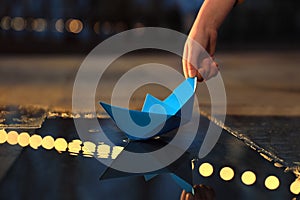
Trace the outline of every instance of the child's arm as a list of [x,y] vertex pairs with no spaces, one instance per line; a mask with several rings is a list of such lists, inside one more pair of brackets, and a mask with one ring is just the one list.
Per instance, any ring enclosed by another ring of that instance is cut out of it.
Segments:
[[[237,2],[236,0],[205,0],[201,8],[191,29],[188,37],[202,45],[203,48],[213,57],[215,53],[216,44],[217,38],[217,33],[218,29],[230,11]],[[196,58],[200,56],[199,47],[198,49],[191,43],[187,41],[184,50],[183,67],[184,75],[187,77],[193,77],[197,76],[199,81],[203,80],[203,78],[206,80],[214,76],[218,73],[217,64],[210,62],[205,62],[210,64],[202,69],[200,69],[200,64]],[[192,60],[198,64],[198,66],[192,67]],[[204,77],[200,76],[199,69],[201,73]],[[243,0],[238,0],[239,3]]]

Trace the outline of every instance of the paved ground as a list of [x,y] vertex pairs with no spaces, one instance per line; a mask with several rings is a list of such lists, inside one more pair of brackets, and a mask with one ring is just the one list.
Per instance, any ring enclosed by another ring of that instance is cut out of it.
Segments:
[[[300,89],[299,68],[300,59],[299,52],[277,52],[273,53],[261,52],[237,53],[220,53],[217,57],[221,67],[221,71],[226,88],[228,105],[228,114],[255,115],[276,115],[291,116],[300,115],[300,97],[299,93]],[[72,88],[76,73],[84,57],[80,56],[4,56],[0,58],[0,105],[38,105],[44,107],[50,107],[56,110],[70,110],[71,106]],[[109,99],[114,81],[121,75],[133,66],[149,62],[159,62],[181,70],[180,62],[180,58],[172,56],[140,56],[127,56],[120,59],[112,65],[101,83],[97,92],[97,98],[102,100]],[[204,107],[209,107],[209,98],[206,88],[204,84],[200,84],[198,88],[201,94],[200,103]],[[132,107],[140,107],[146,93],[142,91],[135,96]],[[157,88],[151,91],[157,96],[166,96],[168,91]],[[171,80],[173,77],[165,77]]]
[[[239,193],[233,192],[243,199],[247,198],[256,199],[264,194],[273,199],[284,199],[293,197],[289,190],[289,185],[296,177],[291,173],[283,173],[283,170],[299,166],[300,147],[298,138],[299,132],[300,101],[299,56],[299,52],[274,53],[258,52],[250,53],[220,53],[217,58],[221,66],[221,72],[226,87],[228,106],[228,115],[222,136],[208,160],[200,160],[197,166],[202,162],[209,161],[218,169],[225,165],[231,165],[237,173],[235,180],[224,187],[224,183],[219,180],[216,172],[212,178],[202,179],[196,170],[195,183],[203,183],[214,186],[219,196],[232,195],[228,191],[234,191],[238,188]],[[17,198],[21,197],[28,198],[46,195],[50,198],[76,198],[89,196],[93,197],[101,195],[106,199],[111,199],[112,190],[117,189],[127,183],[127,179],[111,182],[102,186],[96,179],[103,167],[92,161],[72,158],[65,153],[61,155],[53,151],[38,150],[5,144],[0,146],[0,177],[2,181],[0,185],[0,193]],[[32,122],[32,128],[41,122],[39,116],[46,116],[44,110],[36,109],[19,112],[14,111],[19,107],[10,107],[6,105],[36,106],[53,111],[71,111],[72,89],[77,70],[85,57],[82,56],[6,56],[0,58],[0,124],[13,123],[23,126],[22,122]],[[114,82],[125,72],[133,66],[150,62],[159,62],[180,70],[180,58],[169,56],[140,55],[121,58],[112,65],[98,87],[96,96],[97,100],[109,101]],[[132,199],[140,199],[143,195],[148,194],[149,199],[176,198],[181,190],[167,179],[161,178],[149,184],[144,184],[141,179],[134,178],[129,181],[140,186],[141,192],[133,194]],[[61,137],[71,140],[78,137],[69,118],[64,119],[56,118],[46,120],[41,128],[36,130],[37,134],[44,136],[50,133],[54,138]],[[147,90],[156,96],[163,98],[170,92],[164,88],[153,85],[138,90],[134,95],[130,107],[141,108]],[[257,173],[257,183],[251,190],[240,183],[239,176],[243,170],[252,170]],[[263,186],[264,178],[272,173],[280,178],[281,186],[276,192],[270,192]],[[200,104],[202,109],[209,110],[210,102],[205,84],[199,84]],[[71,190],[76,187],[76,193],[53,196],[51,191],[58,190],[62,184],[68,184],[67,190]],[[17,188],[20,193],[16,193],[14,189],[19,181],[24,185],[36,185],[38,192],[34,193],[31,187]],[[50,183],[54,186],[44,191],[37,183]],[[88,178],[82,181],[80,176],[69,177],[75,174],[81,174]],[[175,192],[162,194],[161,187]],[[52,174],[67,174],[61,175],[52,180]],[[88,165],[92,171],[84,171]],[[119,190],[121,194],[129,191],[125,190]],[[220,152],[224,152],[226,155],[224,159]],[[70,168],[74,169],[70,173],[66,173]],[[166,77],[171,81],[173,77]],[[43,169],[48,168],[44,173]]]

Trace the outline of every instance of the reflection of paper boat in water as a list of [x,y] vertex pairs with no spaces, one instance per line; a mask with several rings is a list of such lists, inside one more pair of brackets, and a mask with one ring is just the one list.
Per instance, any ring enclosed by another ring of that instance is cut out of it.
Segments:
[[188,122],[191,118],[194,100],[194,94],[196,86],[196,78],[188,78],[177,87],[165,100],[161,101],[149,94],[147,94],[143,107],[141,111],[134,110],[130,110],[126,108],[119,107],[111,105],[101,102],[100,103],[105,110],[115,122],[118,127],[124,132],[129,139],[138,140],[142,140],[161,135],[172,130],[177,128],[181,125]]

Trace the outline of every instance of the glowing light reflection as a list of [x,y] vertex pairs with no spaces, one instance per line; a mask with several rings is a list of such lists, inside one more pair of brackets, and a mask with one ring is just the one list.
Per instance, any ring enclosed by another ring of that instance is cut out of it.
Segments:
[[7,138],[7,143],[9,143],[11,145],[16,145],[18,142],[18,133],[15,131],[10,131],[9,133],[8,131]]
[[0,130],[0,144],[2,144],[6,142],[7,140],[7,132],[4,130]]
[[293,194],[298,195],[300,194],[300,178],[297,178],[290,186],[290,190]]
[[33,134],[35,135],[33,135],[30,137],[29,142],[30,146],[34,149],[38,149],[39,145],[40,147],[42,143],[42,137],[39,135]]
[[275,190],[279,187],[280,183],[279,179],[275,176],[273,175],[269,176],[265,179],[265,187],[270,190]]
[[29,145],[29,142],[30,136],[27,132],[24,132],[20,133],[17,139],[18,143],[21,147],[25,147]]
[[255,173],[254,173],[251,171],[246,171],[242,174],[241,178],[242,182],[246,185],[252,185],[254,184],[256,180],[256,176]]
[[112,159],[116,159],[119,154],[123,151],[124,147],[118,146],[114,146],[112,152],[111,157]]
[[199,170],[200,175],[202,175],[204,177],[208,177],[212,175],[214,170],[212,165],[209,163],[204,163],[200,165]]
[[54,143],[54,146],[57,151],[60,152],[66,151],[66,150],[68,146],[68,144],[64,138],[57,138]]
[[77,156],[81,150],[83,148],[81,147],[82,141],[77,139],[75,140],[74,140],[68,144],[68,150],[70,153],[70,155],[75,155]]
[[97,154],[98,158],[108,158],[110,153],[110,146],[106,144],[99,144],[97,150]]
[[228,167],[223,167],[220,171],[220,175],[221,179],[223,179],[225,181],[229,181],[233,179],[234,175],[234,170],[232,168]]
[[83,143],[84,146],[82,147],[83,155],[83,156],[88,157],[93,157],[94,154],[96,150],[96,145],[93,143],[89,141],[87,141]]
[[43,148],[48,149],[46,150],[50,150],[54,148],[54,144],[55,142],[53,137],[51,136],[45,136],[42,140],[42,144],[41,144]]

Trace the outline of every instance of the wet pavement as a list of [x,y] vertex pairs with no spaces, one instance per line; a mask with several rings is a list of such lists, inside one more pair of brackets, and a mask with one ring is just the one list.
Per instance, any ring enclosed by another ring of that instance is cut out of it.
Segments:
[[[126,139],[125,135],[117,129],[112,121],[106,118],[99,118],[99,122],[111,139],[117,143],[115,147],[110,147],[108,151],[103,151],[98,147],[106,142],[95,144],[95,152],[89,152],[83,147],[87,144],[80,144],[78,149],[71,146],[76,141],[80,140],[73,123],[73,119],[69,117],[67,113],[56,113],[64,117],[56,117],[52,114],[45,120],[40,128],[34,130],[17,129],[7,129],[7,131],[16,130],[19,135],[22,131],[26,131],[31,135],[38,135],[44,138],[51,136],[55,140],[59,138],[64,139],[68,145],[54,145],[48,147],[40,142],[33,144],[29,143],[26,147],[21,148],[19,143],[12,145],[7,143],[1,144],[1,167],[2,177],[0,185],[1,198],[6,199],[116,199],[179,199],[181,189],[167,174],[163,174],[146,183],[141,174],[120,178],[99,181],[100,176],[107,168],[91,155],[93,155],[101,159],[114,159],[117,154],[113,155],[116,147],[122,147],[123,139]],[[300,151],[296,136],[299,130],[297,129],[300,119],[296,117],[292,118],[280,117],[228,116],[226,124],[217,144],[207,157],[194,161],[194,168],[192,172],[194,184],[203,184],[213,187],[216,193],[217,199],[291,199],[296,196],[290,190],[290,186],[297,176],[288,167],[297,166]],[[187,152],[196,156],[210,120],[202,114],[198,133],[195,140]],[[254,185],[246,185],[247,181],[242,179],[242,175],[245,171],[254,173]],[[279,185],[272,189],[265,183],[269,175],[278,179]],[[208,168],[201,172],[199,167],[209,163],[214,171],[207,177]],[[233,170],[233,177],[230,177],[230,170],[221,175],[220,171],[225,168]],[[288,129],[276,129],[277,124],[283,125],[289,123]],[[91,133],[98,133],[91,126]],[[288,140],[295,140],[291,146]],[[278,130],[273,135],[271,130]],[[195,157],[191,156],[189,162]],[[84,120],[91,120],[86,118]]]
[[[83,143],[76,132],[70,112],[73,82],[83,56],[25,57],[1,57],[0,68],[1,76],[0,83],[0,130],[5,129],[9,136],[3,138],[4,133],[0,131],[0,199],[118,199],[123,200],[156,199],[179,199],[181,189],[169,176],[163,174],[146,183],[141,175],[124,178],[100,181],[99,177],[107,168],[93,157],[93,154],[100,159],[114,159],[124,146],[122,142],[125,137],[105,115],[99,110],[98,120],[110,134],[115,136],[120,141],[115,146],[107,148],[104,144]],[[292,199],[300,189],[300,184],[293,184],[292,191],[290,187],[299,173],[300,151],[299,128],[300,116],[299,97],[300,84],[298,74],[299,52],[291,53],[242,53],[220,54],[217,58],[224,67],[221,71],[225,83],[228,103],[228,115],[224,125],[216,119],[210,118],[209,111],[210,105],[207,90],[203,84],[199,85],[201,116],[200,127],[197,138],[190,148],[191,155],[196,154],[210,119],[224,129],[214,150],[204,159],[195,161],[192,172],[194,184],[204,184],[213,187],[218,199]],[[132,66],[155,61],[180,69],[180,59],[166,56],[140,56],[124,58],[114,63],[99,87],[96,97],[104,101],[109,99],[114,82]],[[130,108],[140,108],[146,93],[142,90],[131,99]],[[148,88],[155,97],[164,98],[170,91],[156,87]],[[96,151],[90,152],[86,146],[93,147]],[[90,132],[98,132],[92,128]]]

